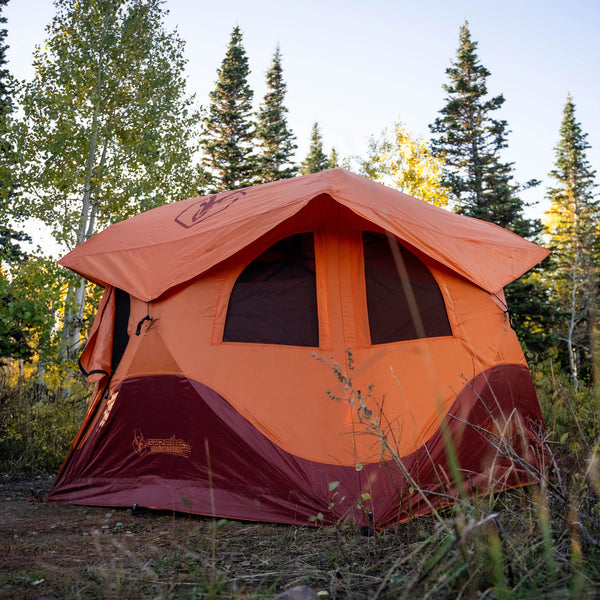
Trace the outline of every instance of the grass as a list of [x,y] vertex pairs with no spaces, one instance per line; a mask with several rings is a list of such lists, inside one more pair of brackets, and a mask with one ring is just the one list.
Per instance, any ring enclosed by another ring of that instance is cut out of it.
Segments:
[[[374,599],[415,598],[590,598],[600,593],[600,458],[598,451],[600,428],[600,392],[591,386],[574,393],[566,381],[552,372],[534,376],[547,427],[547,437],[543,440],[549,452],[549,470],[537,473],[535,485],[481,498],[463,498],[452,507],[397,525],[368,538],[352,527],[309,528],[238,522],[149,512],[135,518],[126,511],[113,511],[105,518],[106,509],[39,504],[25,508],[36,511],[34,521],[26,526],[40,529],[39,540],[31,540],[25,530],[18,540],[0,536],[0,554],[7,557],[7,568],[0,567],[0,598],[48,596],[66,598],[269,598],[293,585],[308,584],[325,598]],[[23,472],[34,457],[18,460],[18,436],[37,435],[44,429],[34,422],[37,414],[48,414],[24,409],[28,419],[6,421],[6,407],[23,401],[23,390],[10,397],[5,384],[0,409],[3,428],[0,439],[4,471]],[[62,540],[48,524],[58,510],[62,520],[75,516],[71,531]],[[48,461],[64,452],[60,435],[34,442],[49,447]],[[10,434],[11,452],[6,454],[7,424],[28,421],[28,425]],[[52,540],[53,560],[27,560],[29,556],[38,557],[48,540]],[[63,431],[64,419],[57,430],[50,426],[49,431]],[[73,562],[73,556],[81,556],[81,562]]]

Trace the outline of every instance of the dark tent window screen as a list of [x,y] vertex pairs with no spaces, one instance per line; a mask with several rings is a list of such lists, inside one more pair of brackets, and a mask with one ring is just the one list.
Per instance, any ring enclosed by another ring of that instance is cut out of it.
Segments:
[[[371,343],[376,344],[410,340],[419,338],[418,329],[413,320],[405,292],[387,237],[381,234],[363,232],[366,291]],[[441,292],[434,278],[422,261],[399,244],[400,252],[408,274],[409,283],[412,289],[424,331],[426,337],[448,336],[452,334]]]
[[224,341],[317,347],[319,343],[314,244],[313,233],[304,233],[291,236],[276,243],[247,266],[238,278],[230,296],[223,337]]
[[112,352],[111,369],[114,374],[129,342],[128,325],[130,310],[130,297],[128,293],[120,289],[116,289],[115,323],[114,323]]

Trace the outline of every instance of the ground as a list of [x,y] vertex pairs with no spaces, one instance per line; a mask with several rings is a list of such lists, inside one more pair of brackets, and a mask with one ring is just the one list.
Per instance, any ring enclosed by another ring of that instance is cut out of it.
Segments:
[[0,598],[20,600],[127,598],[269,598],[296,585],[309,585],[325,598],[373,598],[379,592],[379,598],[391,598],[386,575],[397,556],[390,552],[391,537],[370,537],[336,528],[315,528],[221,520],[157,511],[142,511],[134,515],[131,509],[81,506],[40,502],[35,496],[43,497],[51,488],[54,479],[8,480],[0,478]]

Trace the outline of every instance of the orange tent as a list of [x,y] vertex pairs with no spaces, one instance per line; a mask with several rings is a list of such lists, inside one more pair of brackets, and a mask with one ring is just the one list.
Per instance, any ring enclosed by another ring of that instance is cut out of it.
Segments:
[[535,445],[535,428],[543,422],[526,363],[510,323],[501,289],[547,256],[547,251],[497,226],[446,211],[340,169],[169,204],[109,227],[65,256],[60,263],[106,288],[81,361],[82,369],[96,385],[87,415],[49,497],[52,501],[119,506],[140,505],[209,515],[291,523],[351,521],[384,525],[431,509],[456,494],[442,431],[449,430],[458,463],[471,488],[483,493],[528,483],[526,471],[495,450],[499,439],[516,433],[518,451],[529,452]]

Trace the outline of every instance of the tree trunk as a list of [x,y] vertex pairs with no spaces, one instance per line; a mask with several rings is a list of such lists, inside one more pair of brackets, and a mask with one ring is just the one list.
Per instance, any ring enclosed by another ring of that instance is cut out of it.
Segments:
[[[94,233],[97,202],[91,201],[97,182],[94,177],[98,142],[102,85],[103,53],[100,52],[98,60],[98,76],[95,93],[95,103],[90,132],[90,144],[85,165],[85,176],[83,188],[79,227],[77,233],[76,244],[80,245]],[[62,336],[63,347],[60,356],[66,361],[73,358],[79,353],[81,342],[81,329],[84,317],[87,283],[84,278],[79,278],[77,284],[70,283],[67,293],[65,307]],[[70,396],[70,384],[63,388],[59,389],[59,395],[66,399]],[[106,155],[106,145],[102,154],[101,165],[97,171],[102,172]]]

